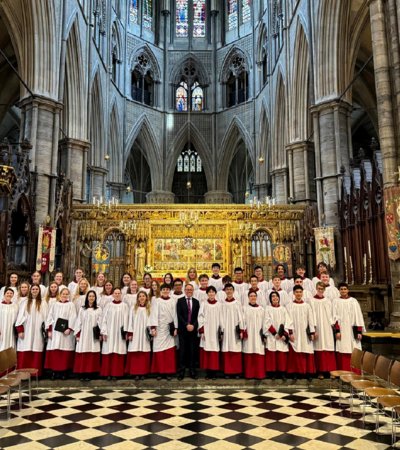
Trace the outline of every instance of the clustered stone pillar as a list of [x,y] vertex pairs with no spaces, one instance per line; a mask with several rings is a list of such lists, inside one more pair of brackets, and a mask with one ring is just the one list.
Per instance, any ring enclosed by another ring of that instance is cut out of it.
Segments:
[[[372,42],[374,62],[375,82],[377,102],[380,146],[382,155],[384,189],[398,185],[398,165],[397,148],[399,136],[395,134],[400,132],[395,128],[395,111],[398,105],[394,104],[396,97],[396,85],[391,74],[399,72],[399,61],[397,53],[399,35],[392,36],[393,30],[389,30],[392,11],[387,11],[384,0],[371,0],[369,3],[370,13]],[[394,288],[393,293],[393,308],[391,316],[391,326],[400,327],[400,289]],[[391,261],[390,265],[392,280],[392,287],[396,286],[400,277],[400,261]],[[390,0],[388,7],[393,7],[394,3]],[[400,2],[397,1],[397,8],[400,9]],[[393,40],[387,40],[390,34]]]
[[314,148],[313,143],[306,141],[302,141],[289,144],[285,147],[288,154],[289,170],[289,174],[290,178],[289,183],[289,195],[293,200],[295,202],[305,202],[315,201],[316,197],[315,186],[315,179]]

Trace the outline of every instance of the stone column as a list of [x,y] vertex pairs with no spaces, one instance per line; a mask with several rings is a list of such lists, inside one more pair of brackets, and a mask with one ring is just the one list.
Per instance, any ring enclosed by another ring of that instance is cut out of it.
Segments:
[[30,170],[36,173],[37,178],[35,202],[36,218],[36,223],[39,224],[43,223],[48,215],[53,219],[55,200],[55,189],[57,176],[59,120],[62,104],[55,100],[40,96],[34,96],[23,99],[19,104],[22,114],[20,140],[27,140],[32,144]]
[[286,150],[288,154],[289,168],[289,193],[293,200],[293,201],[298,202],[308,203],[316,200],[315,177],[314,144],[308,141],[299,141],[287,145]]
[[106,176],[108,172],[104,167],[93,166],[89,168],[90,172],[91,194],[98,198],[102,196],[104,200],[105,194],[105,182]]
[[109,187],[110,191],[110,197],[114,197],[120,200],[126,191],[127,186],[123,183],[111,182],[107,182],[107,186]]
[[175,199],[175,197],[173,193],[169,191],[158,190],[154,190],[146,194],[146,197],[147,203],[158,204],[169,204],[174,203]]
[[[369,4],[374,65],[377,103],[380,147],[382,155],[383,173],[384,187],[387,188],[398,184],[398,164],[397,151],[398,131],[395,126],[395,115],[396,105],[393,104],[396,93],[396,83],[392,75],[398,73],[398,57],[393,50],[393,42],[387,39],[389,35],[393,41],[394,36],[388,30],[391,18],[385,8],[385,1],[381,0],[370,0]],[[392,289],[393,297],[393,304],[390,325],[396,327],[400,327],[400,293],[398,289]],[[390,269],[392,280],[392,287],[395,287],[400,277],[400,263],[397,261],[390,261]]]
[[319,225],[335,226],[339,226],[338,207],[338,201],[340,197],[340,171],[342,166],[348,169],[351,156],[351,137],[349,134],[348,122],[351,111],[351,105],[344,101],[338,99],[315,105],[311,110],[314,122],[315,142],[316,182],[317,180],[317,198],[319,214]]
[[271,171],[272,195],[276,200],[277,204],[287,204],[288,198],[288,168],[286,167],[275,169]]
[[88,141],[68,138],[59,141],[60,153],[60,166],[62,171],[65,172],[66,176],[73,184],[73,200],[77,202],[85,202],[86,180],[86,166],[87,152],[90,144]]
[[232,203],[232,194],[228,192],[224,191],[218,191],[214,190],[216,191],[208,191],[205,195],[205,203],[210,204],[227,204]]

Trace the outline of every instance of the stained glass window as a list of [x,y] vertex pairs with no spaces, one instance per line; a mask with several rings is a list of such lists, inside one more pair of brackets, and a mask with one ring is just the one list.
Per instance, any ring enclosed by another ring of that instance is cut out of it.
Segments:
[[205,37],[206,10],[206,4],[205,0],[197,1],[193,0],[193,37]]
[[177,166],[176,168],[177,172],[193,173],[198,172],[202,172],[202,163],[201,159],[196,150],[191,150],[191,145],[190,141],[187,145],[188,148],[182,151],[177,160]]
[[238,23],[238,4],[237,0],[228,0],[228,29],[231,30],[237,27]]
[[242,22],[244,23],[250,20],[251,18],[251,0],[242,0]]
[[138,0],[130,0],[130,1],[129,20],[130,24],[137,24],[138,22]]
[[192,87],[192,111],[202,111],[203,109],[203,89],[200,87],[198,82],[195,82]]
[[181,154],[178,158],[177,163],[177,171],[179,172],[183,172],[183,159]]
[[188,20],[188,0],[176,0],[176,37],[188,37],[188,28],[189,27]]
[[143,7],[143,24],[144,28],[151,29],[152,27],[152,8],[152,0],[144,0]]
[[176,91],[176,110],[179,111],[187,111],[188,105],[188,90],[187,85],[183,80],[179,85]]

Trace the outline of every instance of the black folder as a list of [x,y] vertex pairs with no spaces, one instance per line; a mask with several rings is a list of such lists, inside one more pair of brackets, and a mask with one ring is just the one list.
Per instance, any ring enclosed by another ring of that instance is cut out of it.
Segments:
[[175,325],[173,321],[168,324],[169,330],[170,335],[173,336],[174,336],[175,329]]
[[95,340],[99,340],[100,338],[100,329],[98,325],[97,325],[93,327],[93,337]]
[[54,330],[63,333],[69,328],[69,324],[68,320],[62,318],[58,318],[55,325]]

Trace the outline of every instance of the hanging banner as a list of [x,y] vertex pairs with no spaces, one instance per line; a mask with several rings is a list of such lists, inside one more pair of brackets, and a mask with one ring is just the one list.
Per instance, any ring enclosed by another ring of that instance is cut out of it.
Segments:
[[385,217],[387,236],[388,257],[392,260],[396,260],[400,258],[400,186],[394,186],[384,189],[385,209]]
[[37,257],[36,264],[36,270],[41,272],[43,274],[48,271],[53,271],[54,269],[55,252],[56,234],[56,229],[51,227],[45,227],[40,224],[38,235]]
[[320,262],[324,262],[329,268],[334,269],[336,265],[335,253],[334,244],[334,235],[335,227],[321,227],[319,228],[314,228],[315,243],[316,249],[316,265]]
[[281,264],[283,265],[285,269],[286,277],[293,277],[293,272],[292,253],[290,245],[278,244],[272,244],[272,257],[273,270],[275,270],[276,265]]
[[92,257],[92,270],[97,273],[102,272],[107,274],[109,270],[110,258],[110,251],[109,247],[105,244],[95,241],[93,242]]

